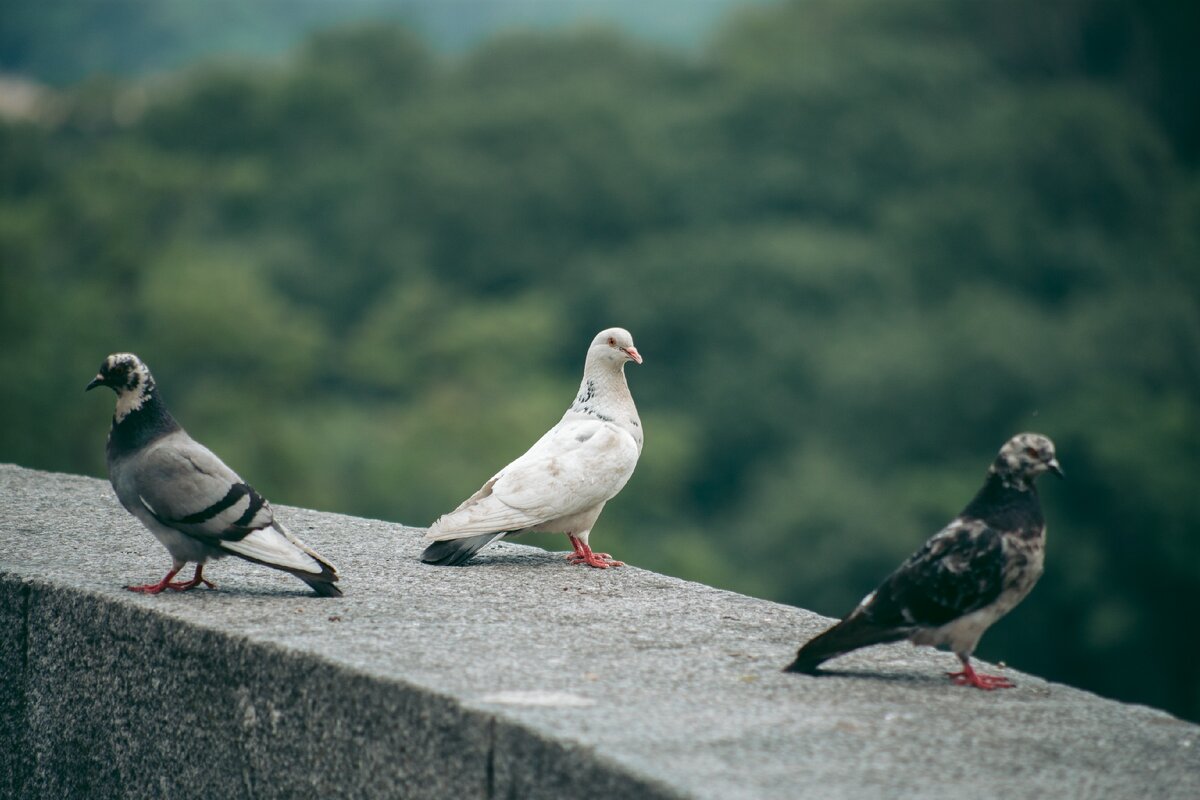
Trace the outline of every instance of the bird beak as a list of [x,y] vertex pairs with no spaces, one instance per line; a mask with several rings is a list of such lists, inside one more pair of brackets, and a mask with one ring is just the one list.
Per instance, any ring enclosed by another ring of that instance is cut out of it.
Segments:
[[1047,462],[1048,469],[1058,476],[1060,479],[1065,478],[1065,476],[1057,458],[1053,458]]
[[104,379],[101,375],[97,374],[91,382],[89,382],[85,388],[85,392],[89,391],[96,387],[104,384]]
[[638,364],[643,364],[643,359],[635,347],[632,345],[626,348],[621,348],[621,350],[627,354],[627,356]]

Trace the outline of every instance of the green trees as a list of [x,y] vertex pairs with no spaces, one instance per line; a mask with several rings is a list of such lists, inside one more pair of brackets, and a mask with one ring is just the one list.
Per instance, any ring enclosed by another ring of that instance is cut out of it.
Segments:
[[[1017,430],[1036,429],[1056,439],[1069,481],[1043,487],[1050,527],[1047,576],[1027,602],[985,639],[981,655],[1107,693],[1200,717],[1199,644],[1179,632],[1200,609],[1200,501],[1193,485],[1200,470],[1200,316],[1197,312],[1200,194],[1181,115],[1165,116],[1128,70],[1098,66],[1094,48],[1040,45],[998,23],[994,4],[805,2],[750,12],[729,25],[698,59],[644,47],[608,31],[501,37],[446,62],[399,28],[362,26],[317,35],[280,67],[206,67],[151,86],[90,83],[64,93],[48,122],[0,124],[0,362],[6,381],[1,459],[99,475],[108,409],[78,393],[107,352],[133,349],[147,360],[183,422],[276,500],[427,525],[556,420],[576,384],[583,345],[605,324],[630,327],[647,362],[629,374],[648,432],[640,469],[597,531],[606,549],[638,564],[839,615],[967,502],[999,444]],[[1082,2],[1059,28],[1074,44],[1108,5]],[[1039,3],[1006,22],[1025,30]]]

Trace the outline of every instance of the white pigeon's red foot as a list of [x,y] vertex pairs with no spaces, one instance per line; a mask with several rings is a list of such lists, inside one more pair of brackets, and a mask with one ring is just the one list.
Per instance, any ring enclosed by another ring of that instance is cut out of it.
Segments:
[[975,672],[969,663],[964,663],[963,671],[947,673],[946,674],[956,685],[965,686],[972,686],[987,691],[1002,688],[1016,688],[1014,684],[1006,677],[998,675],[992,675]]
[[575,565],[585,565],[596,568],[604,569],[610,567],[625,566],[624,562],[614,560],[610,554],[593,552],[589,546],[573,535],[569,537],[575,551],[567,556],[568,563]]
[[176,591],[186,591],[202,584],[210,589],[216,589],[215,585],[202,576],[202,565],[198,564],[193,577],[190,581],[168,582],[167,587]]
[[604,569],[610,567],[616,567],[625,566],[624,562],[613,560],[610,555],[602,553],[597,553],[589,552],[587,555],[581,556],[577,554],[570,554],[566,557],[569,563],[577,565],[585,565],[596,568]]

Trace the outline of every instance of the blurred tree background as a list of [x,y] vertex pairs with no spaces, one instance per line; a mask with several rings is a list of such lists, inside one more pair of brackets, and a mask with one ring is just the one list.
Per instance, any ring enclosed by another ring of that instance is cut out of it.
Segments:
[[[146,358],[180,421],[277,502],[428,525],[553,424],[573,395],[589,337],[608,324],[631,328],[647,363],[627,370],[648,434],[642,465],[595,531],[604,548],[634,564],[839,616],[968,501],[1002,441],[1022,429],[1054,437],[1069,480],[1041,485],[1050,526],[1047,574],[1030,599],[984,638],[981,657],[1200,720],[1200,312],[1200,66],[1198,6],[1166,0],[801,0],[743,8],[686,48],[608,28],[557,28],[495,35],[457,51],[400,23],[356,21],[313,33],[277,60],[211,60],[145,75],[234,42],[199,2],[111,2],[129,24],[77,2],[9,3],[0,47],[0,209],[1,461],[101,476],[111,402],[80,393],[106,353],[130,349]],[[250,42],[268,53],[305,27]],[[337,21],[313,1],[312,24]],[[146,8],[185,13],[165,24]]]

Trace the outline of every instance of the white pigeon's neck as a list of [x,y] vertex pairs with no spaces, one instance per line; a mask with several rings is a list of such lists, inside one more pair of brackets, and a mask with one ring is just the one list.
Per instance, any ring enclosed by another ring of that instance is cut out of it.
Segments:
[[587,412],[588,408],[605,410],[611,405],[632,405],[632,399],[624,373],[624,364],[619,362],[614,364],[602,363],[589,364],[584,374],[578,393],[572,405],[572,410]]
[[643,441],[640,419],[624,374],[624,362],[588,364],[578,392],[564,418],[592,418],[615,424],[629,433],[637,443],[639,450]]

